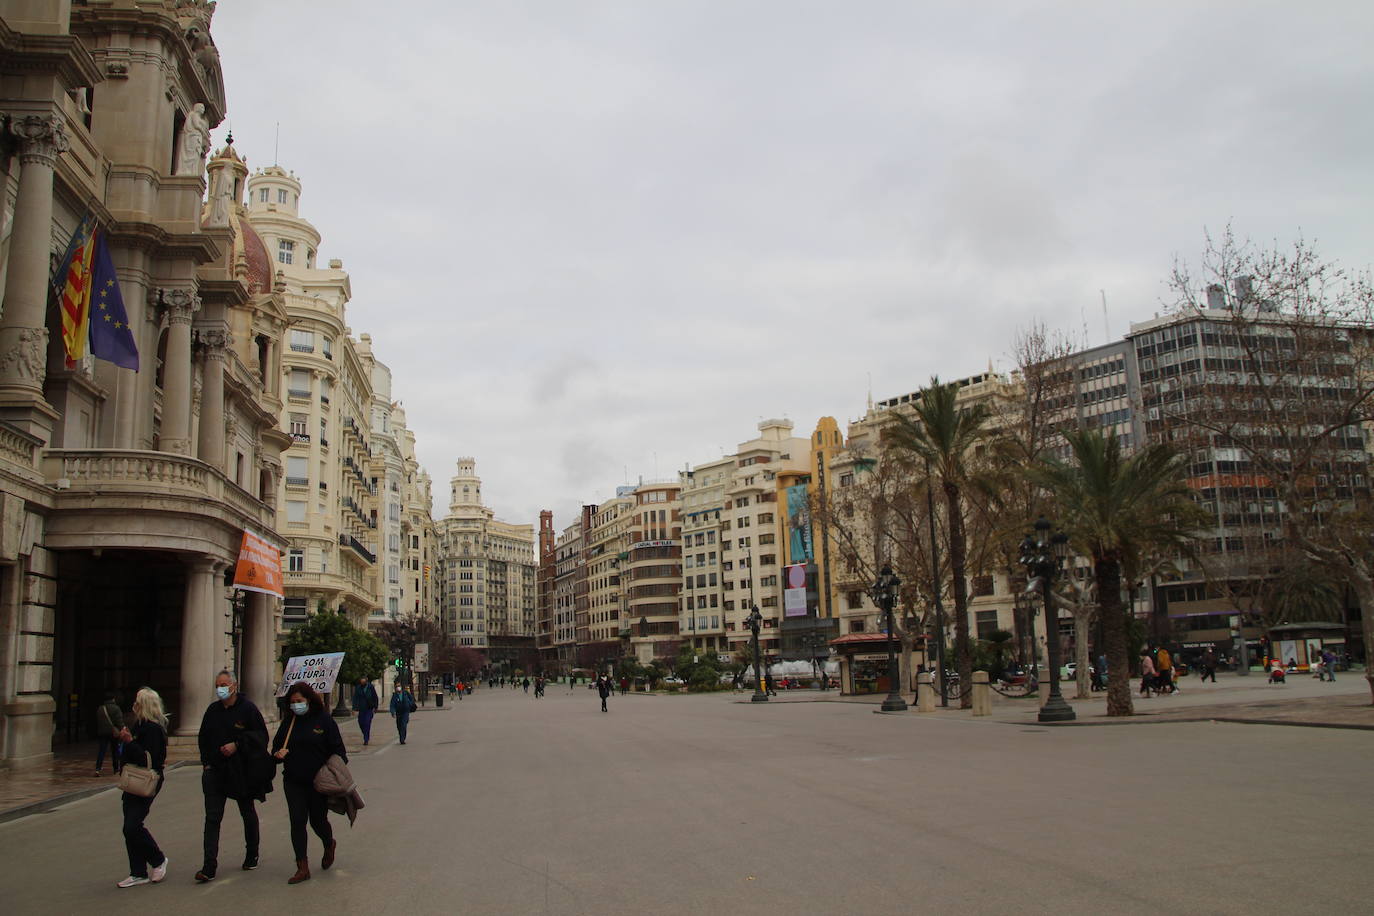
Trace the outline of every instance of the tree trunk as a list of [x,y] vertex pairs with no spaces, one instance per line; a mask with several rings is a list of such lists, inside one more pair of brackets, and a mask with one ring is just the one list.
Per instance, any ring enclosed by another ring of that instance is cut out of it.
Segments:
[[1371,691],[1371,703],[1374,704],[1374,661],[1371,657],[1371,652],[1374,648],[1374,579],[1362,563],[1358,569],[1352,565],[1346,575],[1355,593],[1361,609],[1361,623],[1362,639],[1364,648],[1366,679]]
[[913,655],[913,639],[910,633],[903,633],[900,640],[901,649],[899,659],[899,668],[901,679],[902,692],[914,692]]
[[972,663],[969,624],[967,613],[968,596],[965,572],[966,558],[966,548],[959,487],[946,481],[943,485],[947,501],[948,511],[949,546],[956,635],[956,651],[960,684],[960,708],[970,708],[972,704]]
[[1121,599],[1120,564],[1116,556],[1094,556],[1094,574],[1104,634],[1105,648],[1108,664],[1108,685],[1107,716],[1132,716],[1133,709],[1127,648],[1126,617]]
[[1088,639],[1092,613],[1090,609],[1080,607],[1073,611],[1075,642],[1076,678],[1077,692],[1076,697],[1081,699],[1090,697],[1090,656]]

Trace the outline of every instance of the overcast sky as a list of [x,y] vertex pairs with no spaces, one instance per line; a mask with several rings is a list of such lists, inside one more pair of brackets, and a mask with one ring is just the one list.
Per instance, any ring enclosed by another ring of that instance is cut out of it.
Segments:
[[533,522],[546,506],[561,530],[582,503],[606,500],[617,486],[716,458],[753,436],[761,417],[788,416],[805,437],[824,414],[844,422],[862,416],[869,387],[878,399],[1007,363],[1012,336],[1034,319],[1098,344],[1159,311],[1173,257],[1197,258],[1206,228],[1288,243],[1300,232],[1347,267],[1366,268],[1371,252],[1374,6],[1362,3],[1152,3],[716,2],[408,2],[227,0],[213,19],[229,98],[228,125],[253,168],[276,160],[303,179],[302,212],[324,235],[319,259],[342,258],[353,282],[347,321],[394,370],[393,398],[403,401],[442,514],[457,457],[475,455],[488,503],[509,522]]

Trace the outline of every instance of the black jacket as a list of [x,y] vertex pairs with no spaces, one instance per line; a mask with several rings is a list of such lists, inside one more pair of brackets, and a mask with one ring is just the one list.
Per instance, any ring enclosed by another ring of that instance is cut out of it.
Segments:
[[280,724],[272,744],[272,753],[280,749],[290,733],[290,738],[286,745],[289,752],[282,762],[283,778],[294,783],[311,785],[317,772],[334,753],[347,762],[347,754],[337,725],[326,708],[299,716],[290,713]]
[[165,764],[167,749],[167,736],[165,730],[157,723],[145,721],[134,723],[129,727],[133,739],[124,746],[124,763],[139,766],[149,766],[159,773],[162,773]]
[[602,699],[608,698],[611,692],[610,682],[604,679],[602,679],[597,681],[597,691]]
[[[219,700],[211,704],[203,715],[198,737],[201,763],[218,783],[219,790],[227,797],[237,799],[257,798],[262,801],[271,790],[276,771],[267,752],[268,736],[266,724],[255,704],[239,692],[233,705],[226,708]],[[236,744],[237,752],[226,758],[220,751],[221,745]]]

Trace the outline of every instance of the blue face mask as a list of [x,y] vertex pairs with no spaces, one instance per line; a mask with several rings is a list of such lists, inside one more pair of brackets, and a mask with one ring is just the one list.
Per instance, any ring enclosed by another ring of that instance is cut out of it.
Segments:
[[226,686],[217,686],[215,692],[218,699],[222,701],[228,699],[231,692],[230,687]]
[[307,702],[297,702],[289,704],[293,713],[298,716],[303,715],[308,711],[309,707]]

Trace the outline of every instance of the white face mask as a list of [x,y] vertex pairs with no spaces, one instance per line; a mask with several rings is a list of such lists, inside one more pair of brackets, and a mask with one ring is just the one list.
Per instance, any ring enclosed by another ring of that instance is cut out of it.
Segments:
[[297,702],[289,704],[293,713],[298,716],[303,715],[308,711],[309,707],[308,702]]
[[228,699],[231,692],[231,688],[227,686],[217,686],[215,690],[217,698],[222,701]]

